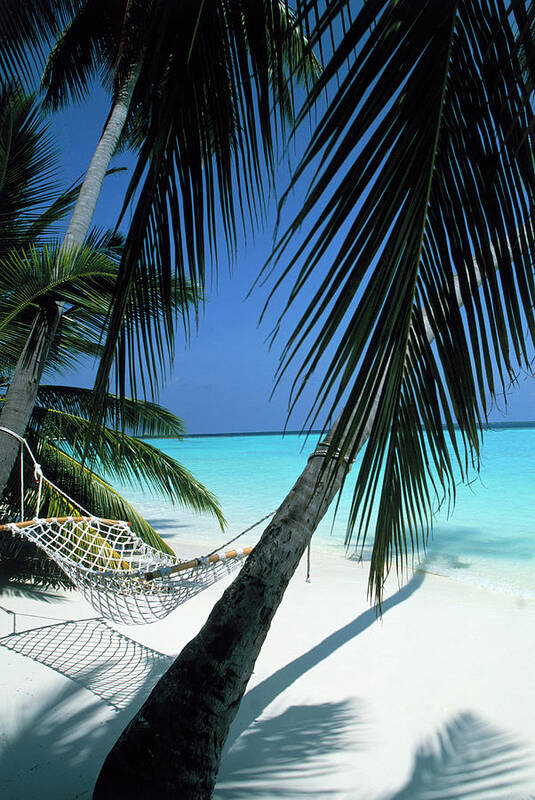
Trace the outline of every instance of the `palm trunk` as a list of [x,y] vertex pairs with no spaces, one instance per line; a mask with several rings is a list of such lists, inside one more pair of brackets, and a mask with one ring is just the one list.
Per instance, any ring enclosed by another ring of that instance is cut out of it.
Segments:
[[125,124],[132,97],[141,69],[141,60],[131,71],[129,76],[124,85],[118,92],[113,106],[96,149],[90,163],[74,209],[64,241],[63,246],[69,247],[82,245],[88,233],[93,218],[96,205],[109,164],[115,151]]
[[[316,528],[340,487],[347,468],[334,459],[324,462],[328,437],[311,456],[306,467],[261,538],[236,579],[215,606],[201,631],[184,649],[157,685],[138,714],[125,730],[108,756],[98,779],[93,796],[94,800],[104,800],[136,797],[140,800],[160,800],[179,797],[183,800],[204,800],[211,797],[219,766],[222,749],[276,610]],[[362,444],[368,436],[369,427],[363,435]]]
[[[317,526],[340,488],[349,467],[333,458],[326,462],[327,446],[337,427],[337,422],[309,459],[305,469],[288,495],[236,579],[215,606],[199,634],[189,642],[157,685],[136,716],[125,729],[108,755],[96,783],[93,800],[121,800],[134,797],[144,800],[208,800],[213,793],[223,747],[274,615]],[[357,446],[358,452],[368,439],[377,412],[382,381]],[[424,323],[429,341],[433,340],[433,330],[425,314]],[[457,278],[455,286],[459,307],[463,303]],[[478,271],[478,287],[482,284]]]
[[[23,437],[33,411],[41,377],[63,310],[62,304],[56,304],[55,313],[39,314],[34,324],[34,328],[18,361],[0,415],[0,426],[7,428]],[[122,89],[118,94],[84,179],[62,247],[71,249],[82,246],[89,230],[104,178],[125,123],[132,96],[141,68],[141,62],[131,72]],[[0,455],[0,497],[2,496],[17,456],[18,444],[14,438],[5,434],[0,434],[2,443]]]
[[[24,349],[16,366],[12,380],[4,402],[0,419],[0,425],[12,431],[20,436],[24,436],[28,422],[33,411],[44,366],[58,326],[60,315],[58,304],[54,303],[37,315]],[[0,460],[0,484],[3,492],[15,463],[20,447],[19,443],[14,437],[0,432],[1,439]]]

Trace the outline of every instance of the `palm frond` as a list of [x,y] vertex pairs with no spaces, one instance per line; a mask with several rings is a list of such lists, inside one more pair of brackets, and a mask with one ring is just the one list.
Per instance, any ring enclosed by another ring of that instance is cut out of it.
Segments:
[[66,589],[74,588],[71,581],[55,562],[49,558],[30,541],[0,535],[0,582],[10,585],[25,584],[43,588]]
[[[106,416],[103,424],[115,430],[122,430],[135,437],[181,439],[185,432],[184,423],[168,410],[154,403],[126,398],[122,403],[117,396],[108,395],[106,406]],[[40,385],[37,401],[40,408],[63,412],[73,416],[89,419],[93,402],[92,390],[69,386],[54,386]]]
[[1,281],[3,292],[0,298],[0,335],[3,330],[9,330],[10,325],[29,311],[33,312],[41,306],[58,301],[75,308],[82,307],[101,318],[105,316],[118,266],[107,255],[103,255],[90,248],[78,248],[74,251],[46,246],[39,248],[32,246],[25,250],[11,250],[3,261]]
[[[60,331],[53,344],[47,364],[47,374],[74,366],[83,355],[101,356],[102,350],[101,342],[106,326],[118,268],[117,253],[122,241],[111,238],[109,233],[100,236],[95,232],[88,241],[88,246],[73,253],[57,246],[30,247],[25,250],[12,250],[3,260],[0,275],[0,342],[1,348],[0,367],[4,373],[10,372],[19,357],[36,312],[51,303],[62,302],[64,307]],[[169,303],[176,318],[184,318],[188,306],[200,302],[202,295],[198,288],[189,284],[182,285],[173,277],[171,281]],[[142,313],[151,316],[155,327],[164,313],[158,294],[152,292]],[[138,323],[141,306],[138,300],[137,288],[133,289],[131,300],[127,305],[128,313],[123,326],[135,327]],[[172,358],[174,342],[169,342],[167,358]]]
[[[85,467],[81,463],[48,439],[43,445],[39,453],[42,463],[42,467],[52,482],[59,486],[81,506],[90,509],[94,515],[107,518],[129,521],[133,530],[146,542],[157,549],[172,554],[172,550],[145,519],[107,482],[100,476]],[[64,512],[73,513],[77,506],[69,507],[61,497],[51,489],[45,489],[41,513],[50,516],[61,516]]]
[[42,79],[45,105],[55,110],[65,106],[70,100],[79,101],[86,97],[95,77],[100,76],[104,83],[110,85],[112,80],[114,64],[117,54],[118,41],[124,14],[124,3],[111,3],[107,0],[85,0],[63,29],[48,57]]
[[[87,509],[96,516],[129,521],[136,533],[150,545],[168,553],[173,552],[152,527],[125,498],[120,495],[103,476],[107,475],[126,484],[137,484],[145,490],[154,491],[189,509],[216,516],[223,530],[225,521],[216,498],[181,465],[154,446],[109,428],[98,439],[98,450],[92,451],[93,462],[90,468],[81,461],[90,424],[86,418],[92,408],[90,391],[68,387],[42,387],[28,432],[31,447],[38,457],[45,475],[70,498],[72,502],[45,483],[39,508],[37,508],[37,488],[31,463],[24,463],[24,511],[20,505],[20,472],[18,464],[13,470],[0,505],[0,521],[6,522],[38,515],[55,517],[79,513],[80,509]],[[39,549],[29,543],[14,542],[8,537],[2,537],[0,543],[0,571],[11,580],[30,581],[35,584],[70,587],[70,583]],[[120,423],[137,434],[143,433],[154,436],[180,436],[184,430],[181,421],[169,412],[151,403],[119,403],[118,399],[109,397],[107,404],[109,422]]]
[[0,77],[4,80],[11,80],[15,76],[33,87],[36,72],[40,71],[50,47],[60,33],[83,4],[83,0],[32,0],[32,2],[20,2],[20,0],[0,0]]
[[280,322],[299,296],[313,286],[306,308],[282,355],[279,377],[296,362],[293,402],[299,397],[310,376],[321,368],[324,374],[308,421],[312,426],[321,412],[334,419],[343,408],[331,446],[352,458],[365,434],[370,436],[355,488],[348,538],[356,527],[360,543],[374,530],[370,586],[380,600],[384,578],[394,561],[401,567],[409,553],[424,545],[430,532],[433,508],[446,498],[454,499],[456,474],[478,465],[481,432],[491,401],[506,388],[519,365],[526,365],[535,330],[532,257],[534,241],[531,219],[535,178],[530,138],[531,108],[520,64],[514,20],[499,2],[422,2],[370,0],[357,15],[311,94],[310,105],[326,88],[332,90],[330,103],[311,141],[293,185],[315,169],[301,212],[281,237],[271,268],[276,270],[305,220],[308,229],[275,280],[274,293],[288,280],[292,285]]
[[[78,515],[81,509],[89,509],[94,516],[129,521],[134,531],[150,545],[164,552],[173,553],[171,549],[143,517],[115,490],[101,477],[90,470],[62,449],[53,441],[43,437],[35,440],[32,435],[30,444],[39,457],[44,474],[74,501],[72,503],[44,482],[39,508],[37,508],[37,486],[30,465],[25,465],[24,490],[24,518],[43,517],[59,517],[67,515]],[[2,499],[2,509],[0,517],[3,523],[20,519],[20,472],[14,469]],[[23,553],[35,562],[49,558],[41,554],[38,548],[28,544]],[[4,545],[0,552],[10,552],[4,541],[10,537],[1,537]]]
[[[121,264],[104,353],[97,378],[97,393],[106,387],[112,364],[116,360],[117,392],[124,393],[128,375],[131,393],[138,394],[138,375],[147,376],[140,388],[146,395],[155,392],[166,363],[164,355],[173,342],[176,319],[167,303],[173,272],[180,286],[189,282],[205,289],[207,260],[218,263],[217,229],[221,228],[228,253],[235,253],[238,229],[247,229],[248,220],[256,221],[264,213],[266,194],[274,186],[276,131],[284,125],[292,74],[315,75],[316,63],[305,48],[296,47],[297,30],[293,19],[281,13],[281,3],[256,0],[230,3],[213,0],[194,12],[182,5],[159,4],[146,35],[152,44],[146,53],[132,102],[133,113],[147,120],[137,164],[125,201],[123,215],[136,195],[135,209]],[[162,314],[156,326],[147,311],[151,293],[162,297]],[[128,301],[136,306],[134,321],[124,323]],[[129,356],[138,346],[141,352],[143,369]]]
[[41,241],[51,244],[53,238],[57,238],[59,232],[57,228],[57,223],[61,221],[71,212],[73,208],[79,193],[81,184],[77,181],[57,196],[48,208],[44,209],[31,223],[26,233],[26,241],[20,243],[20,246],[24,246],[30,243],[35,243]]
[[[93,438],[91,421],[72,413],[52,408],[36,408],[31,424],[36,433],[48,441],[53,437],[57,447],[78,462],[90,464],[93,472],[110,477],[124,485],[136,485],[145,490],[156,492],[178,505],[198,513],[208,513],[216,518],[224,530],[225,521],[217,500],[214,495],[177,461],[147,442],[110,427],[103,426],[98,437]],[[180,420],[173,421],[170,413],[158,409],[152,404],[140,405],[136,410],[133,403],[127,403],[131,425],[139,430],[146,428],[162,431],[181,430]],[[112,415],[121,415],[125,412],[115,397],[105,403]],[[125,421],[122,415],[120,421]]]
[[[101,353],[101,345],[97,342],[100,330],[96,319],[90,314],[89,324],[84,321],[86,314],[78,312],[75,317],[67,313],[62,317],[58,333],[49,353],[43,375],[55,376],[66,373],[86,363],[86,357],[98,358]],[[28,334],[34,315],[28,312],[10,324],[8,330],[3,330],[0,335],[0,373],[6,376],[11,376],[20,355],[28,338]]]
[[37,243],[43,232],[45,220],[49,227],[59,221],[72,205],[74,188],[61,193],[58,181],[58,156],[44,114],[33,97],[25,95],[10,84],[0,87],[0,258],[4,257],[9,250]]

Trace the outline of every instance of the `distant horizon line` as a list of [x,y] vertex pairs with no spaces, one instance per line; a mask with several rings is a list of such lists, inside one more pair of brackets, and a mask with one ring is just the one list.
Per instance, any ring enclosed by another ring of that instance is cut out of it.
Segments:
[[[184,433],[182,438],[235,437],[272,436],[281,436],[298,435],[302,436],[322,433],[322,429],[314,429],[312,430],[295,430],[247,431],[227,432],[193,433]],[[535,428],[535,420],[526,420],[522,421],[509,421],[489,422],[484,429],[490,431],[497,428],[505,429],[516,428]],[[148,438],[167,438],[165,437],[145,437]],[[459,429],[459,425],[455,425],[455,429]],[[447,429],[444,424],[442,429]]]

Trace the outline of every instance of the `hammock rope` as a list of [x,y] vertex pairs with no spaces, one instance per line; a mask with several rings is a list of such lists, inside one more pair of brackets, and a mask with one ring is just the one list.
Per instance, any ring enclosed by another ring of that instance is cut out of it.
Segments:
[[[227,547],[276,512],[272,512],[224,544],[221,549],[187,561],[160,551],[146,543],[132,531],[129,522],[99,518],[93,515],[45,477],[28,444],[24,439],[6,428],[0,427],[0,431],[16,437],[21,443],[21,462],[26,451],[33,462],[35,479],[38,483],[36,519],[23,521],[24,503],[22,486],[21,521],[0,525],[0,530],[31,541],[56,562],[86,599],[103,616],[121,624],[146,624],[165,617],[180,604],[226,575],[252,551],[251,547],[224,551]],[[42,496],[43,483],[47,484],[81,512],[80,516],[42,518],[38,517]]]

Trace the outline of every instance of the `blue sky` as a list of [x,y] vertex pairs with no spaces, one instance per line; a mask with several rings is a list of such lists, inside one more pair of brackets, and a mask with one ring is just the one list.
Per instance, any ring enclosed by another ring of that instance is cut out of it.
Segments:
[[[247,297],[272,248],[277,203],[274,196],[270,205],[270,214],[263,229],[247,233],[247,243],[240,249],[234,262],[218,261],[217,278],[208,284],[207,299],[197,330],[193,330],[188,343],[179,330],[174,367],[158,400],[184,419],[189,433],[202,433],[282,430],[286,423],[289,392],[289,382],[284,383],[270,400],[282,342],[270,350],[267,341],[275,316],[270,313],[260,327],[259,319],[267,294],[267,288],[259,286]],[[86,104],[71,107],[50,119],[57,145],[64,158],[63,177],[68,184],[84,174],[106,117],[106,97],[97,87]],[[113,166],[127,168],[126,172],[108,177],[96,211],[95,225],[112,227],[120,210],[122,199],[134,162],[132,155],[124,153],[114,157]],[[89,364],[75,374],[69,373],[69,382],[89,386],[95,369]],[[287,155],[282,160],[278,190],[284,191],[288,181]],[[304,419],[307,404],[303,404],[301,413],[297,413],[289,425],[290,430],[300,428]],[[301,201],[297,196],[288,201],[287,213],[292,216]]]
[[[259,328],[258,321],[267,293],[266,287],[257,287],[248,299],[248,292],[271,251],[276,213],[276,202],[274,197],[264,229],[247,235],[248,242],[238,253],[235,263],[218,262],[218,280],[209,285],[206,305],[197,329],[188,343],[178,334],[175,362],[159,401],[185,420],[188,433],[222,433],[281,430],[286,425],[290,383],[285,380],[270,399],[279,356],[284,340],[284,332],[272,348],[266,343],[282,296],[278,297],[264,323]],[[64,179],[67,184],[84,174],[106,117],[107,103],[103,91],[96,89],[90,100],[54,117],[50,122],[64,163]],[[108,178],[98,206],[95,221],[97,225],[112,226],[116,220],[133,164],[132,155],[125,153],[115,157],[114,165],[127,167],[126,173]],[[504,403],[493,411],[491,419],[495,421],[515,421],[535,419],[535,381],[521,377],[518,385],[509,392],[507,416],[504,415]],[[299,429],[303,423],[313,395],[310,390],[288,423],[288,429]],[[69,374],[67,382],[90,386],[94,370],[88,364],[75,375]],[[294,194],[287,203],[285,217],[288,222],[300,205],[302,198]],[[282,194],[288,183],[287,158],[281,164],[278,189]]]

